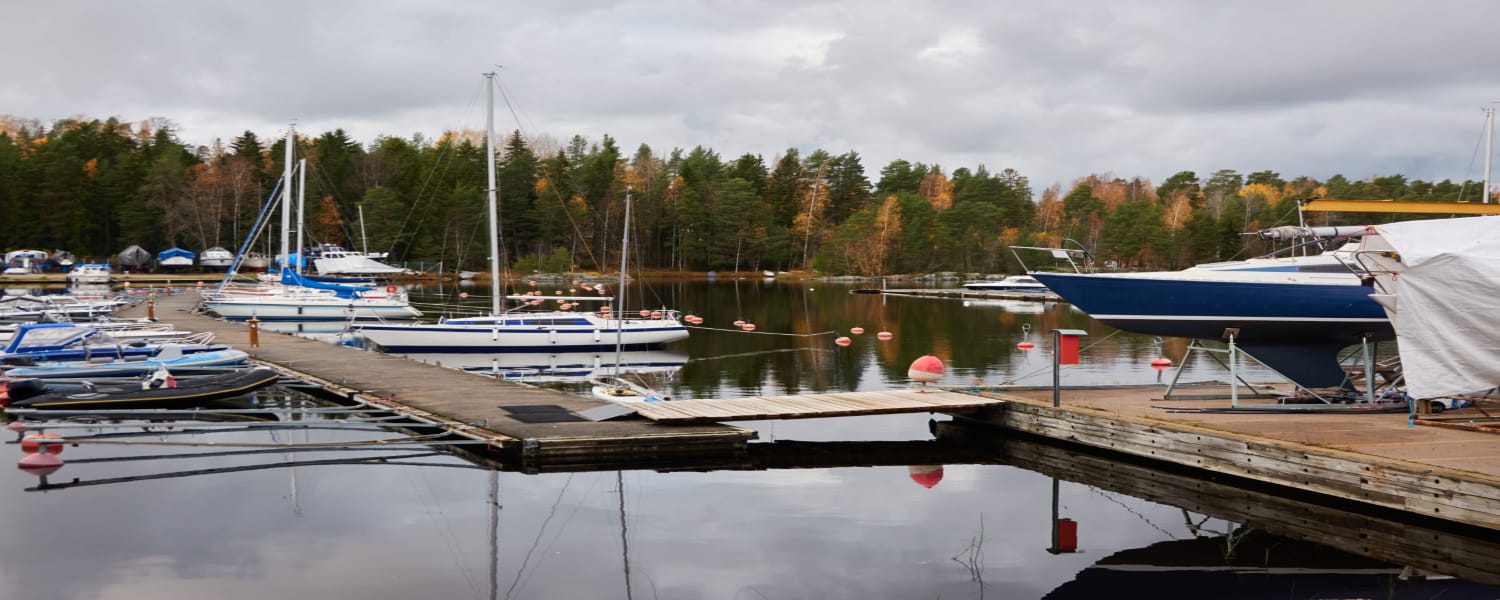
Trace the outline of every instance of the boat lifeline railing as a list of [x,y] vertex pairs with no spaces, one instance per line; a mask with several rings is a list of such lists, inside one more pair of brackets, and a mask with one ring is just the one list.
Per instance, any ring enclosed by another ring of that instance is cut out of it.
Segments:
[[[1008,246],[1025,273],[1031,273],[1037,271],[1029,267],[1018,251],[1039,252],[1047,253],[1052,259],[1054,263],[1054,267],[1058,267],[1065,263],[1075,273],[1093,272],[1095,262],[1091,253],[1079,242],[1070,238],[1064,238],[1061,247]],[[1070,244],[1077,247],[1068,247]]]

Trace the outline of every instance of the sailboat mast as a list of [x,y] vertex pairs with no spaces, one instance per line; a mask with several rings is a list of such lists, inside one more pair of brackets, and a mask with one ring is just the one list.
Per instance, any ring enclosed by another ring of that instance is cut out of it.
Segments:
[[1492,154],[1493,146],[1492,141],[1494,125],[1495,108],[1493,106],[1485,109],[1486,115],[1485,160],[1483,184],[1483,203],[1489,203],[1491,194],[1491,174]]
[[285,146],[283,182],[285,186],[282,191],[282,213],[280,237],[281,269],[287,268],[290,258],[289,247],[290,241],[289,237],[290,231],[292,206],[291,193],[293,168],[292,166],[295,125],[289,125]]
[[366,237],[365,225],[363,217],[362,203],[356,207],[357,208],[360,226],[361,236],[361,252],[368,254],[367,235]]
[[295,271],[300,276],[303,272],[303,265],[305,257],[301,254],[305,248],[304,238],[305,222],[305,191],[306,159],[300,159],[298,164],[297,207],[298,224],[297,229],[297,257]]
[[485,73],[486,83],[486,151],[487,182],[491,276],[492,315],[498,316],[501,311],[501,292],[499,256],[499,244],[496,173],[494,144],[493,103],[494,77],[496,73]]
[[617,350],[615,368],[617,374],[622,360],[623,346],[623,327],[625,316],[625,288],[630,225],[631,201],[630,189],[627,188],[625,196],[625,208],[621,252],[621,263],[618,287],[618,308],[614,315],[617,320]]

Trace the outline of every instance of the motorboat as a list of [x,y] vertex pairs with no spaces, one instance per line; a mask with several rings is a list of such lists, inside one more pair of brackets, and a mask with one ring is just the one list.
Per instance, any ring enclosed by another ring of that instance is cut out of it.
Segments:
[[[518,295],[507,297],[522,303],[520,307],[535,307],[546,301],[558,301],[561,310],[538,312],[502,309],[500,262],[493,125],[486,138],[487,174],[487,204],[490,233],[491,313],[487,316],[451,319],[431,324],[356,323],[350,331],[386,352],[494,352],[498,351],[551,352],[615,348],[647,349],[686,339],[689,335],[676,310],[641,310],[639,319],[625,318],[623,308],[595,313],[566,311],[576,302],[614,300],[604,296],[575,297]],[[621,249],[629,249],[630,194],[626,191],[623,227],[625,234]],[[487,85],[486,109],[493,115],[493,85]],[[622,290],[625,278],[626,252],[622,251],[620,277]]]
[[240,268],[247,271],[263,271],[267,269],[270,263],[269,257],[263,253],[253,252],[245,255],[241,262]]
[[590,394],[597,399],[619,403],[654,402],[667,401],[671,398],[623,377],[611,376],[594,379]]
[[[83,360],[154,356],[163,351],[164,344],[135,340],[128,344],[118,340],[106,332],[94,327],[64,323],[20,324],[10,340],[0,350],[0,363],[24,366],[32,365],[39,361]],[[184,343],[175,345],[176,350],[184,354],[229,349],[225,344]]]
[[158,266],[165,269],[185,269],[193,266],[197,254],[181,248],[173,247],[158,253],[156,256]]
[[231,252],[221,247],[212,247],[203,251],[198,257],[199,265],[205,269],[214,270],[226,270],[232,266],[234,261],[234,254]]
[[319,244],[305,250],[303,254],[320,275],[335,276],[388,277],[404,273],[405,269],[380,262],[387,255],[383,253],[368,253],[349,250],[335,244]]
[[[1395,331],[1380,305],[1370,298],[1360,276],[1350,269],[1348,259],[1359,244],[1353,241],[1334,251],[1304,256],[1265,257],[1198,265],[1184,270],[1164,272],[1054,273],[1035,272],[1031,274],[1052,291],[1101,322],[1123,330],[1150,335],[1216,340],[1232,338],[1238,347],[1268,367],[1304,387],[1329,387],[1345,385],[1345,374],[1337,359],[1338,352],[1351,344],[1394,339]],[[1365,227],[1312,231],[1310,235],[1362,236]]]
[[[280,377],[276,371],[262,366],[218,375],[197,377],[178,383],[165,368],[155,372],[162,374],[135,385],[105,386],[86,385],[78,391],[53,390],[44,386],[9,384],[7,391],[10,400],[6,408],[19,408],[43,410],[81,410],[179,407],[201,406],[206,403],[238,397],[275,383]],[[34,395],[27,394],[35,391],[41,392]]]
[[163,367],[175,372],[242,365],[248,360],[248,354],[242,350],[230,349],[184,354],[172,344],[168,344],[154,357],[130,357],[123,359],[40,362],[30,366],[1,367],[5,376],[12,378],[40,378],[44,379],[79,378],[135,377],[149,374]]
[[74,266],[68,271],[66,276],[69,284],[106,284],[112,281],[112,273],[109,264],[87,263]]
[[89,298],[58,294],[42,295],[25,294],[18,296],[6,296],[0,299],[0,323],[20,323],[44,321],[69,321],[90,320],[109,315],[128,303],[124,300],[111,296],[107,297]]
[[[109,333],[118,343],[133,343],[137,341],[145,341],[155,343],[175,342],[196,343],[210,343],[214,337],[213,332],[190,332],[177,330],[173,324],[157,322],[149,320],[118,320],[108,316],[101,316],[88,321],[87,326]],[[0,324],[0,343],[8,342],[23,324]]]
[[1023,292],[1044,293],[1049,291],[1046,285],[1040,282],[1031,275],[1012,275],[996,281],[976,281],[964,282],[963,287],[968,290],[983,291],[1016,292]]

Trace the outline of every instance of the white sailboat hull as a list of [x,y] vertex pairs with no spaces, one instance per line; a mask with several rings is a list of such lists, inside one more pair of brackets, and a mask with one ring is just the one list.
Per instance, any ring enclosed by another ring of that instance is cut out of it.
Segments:
[[688,330],[675,319],[624,320],[608,319],[577,313],[550,313],[541,315],[507,316],[500,320],[471,320],[433,324],[363,324],[354,326],[353,331],[387,352],[567,351],[614,348],[618,345],[629,348],[657,347],[688,338]]
[[341,299],[329,294],[320,295],[308,294],[291,295],[281,294],[254,295],[248,294],[222,294],[217,297],[206,299],[203,304],[206,309],[222,318],[230,320],[247,320],[253,317],[263,321],[368,320],[410,320],[421,316],[421,312],[410,306],[403,298],[367,298],[351,300]]

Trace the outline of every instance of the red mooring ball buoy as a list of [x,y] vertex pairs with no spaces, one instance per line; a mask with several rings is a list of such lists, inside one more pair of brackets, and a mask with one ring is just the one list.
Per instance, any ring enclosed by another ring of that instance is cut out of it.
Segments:
[[1165,358],[1159,357],[1151,360],[1149,365],[1154,369],[1160,371],[1172,367],[1172,360]]
[[1030,350],[1034,348],[1035,344],[1031,342],[1027,341],[1022,341],[1017,344],[1016,347],[1022,350]]
[[850,333],[855,335],[859,335],[864,333],[864,328],[857,326],[850,328]]
[[915,360],[908,369],[908,376],[913,380],[924,383],[936,382],[942,379],[944,368],[942,361],[938,357],[931,355],[924,355]]
[[876,334],[876,337],[880,340],[888,340],[892,339],[893,335],[890,331],[881,331]]
[[836,345],[844,347],[851,345],[852,339],[848,337],[837,337],[834,341]]

